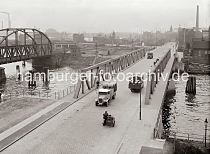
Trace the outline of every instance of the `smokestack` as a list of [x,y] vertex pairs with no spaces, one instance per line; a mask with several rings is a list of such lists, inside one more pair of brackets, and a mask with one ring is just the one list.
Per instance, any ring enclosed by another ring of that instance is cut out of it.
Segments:
[[199,29],[199,5],[197,5],[196,19],[196,31],[200,30]]

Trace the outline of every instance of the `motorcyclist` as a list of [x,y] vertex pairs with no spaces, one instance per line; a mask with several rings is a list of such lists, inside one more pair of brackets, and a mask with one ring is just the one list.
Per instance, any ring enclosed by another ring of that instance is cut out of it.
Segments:
[[107,124],[106,123],[107,118],[109,115],[107,111],[105,111],[104,115],[103,113],[103,118],[104,120],[103,125]]

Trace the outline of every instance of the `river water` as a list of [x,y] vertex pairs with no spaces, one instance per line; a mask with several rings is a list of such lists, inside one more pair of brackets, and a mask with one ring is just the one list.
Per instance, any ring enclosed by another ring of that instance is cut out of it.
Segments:
[[[176,92],[177,93],[173,96],[167,96],[165,100],[164,107],[164,115],[165,119],[163,121],[165,130],[173,131],[178,132],[193,134],[204,135],[204,121],[206,117],[210,122],[210,76],[206,75],[195,75],[196,77],[196,91],[197,91],[196,95],[189,95],[185,94],[185,90],[186,82],[184,81],[179,81],[175,82]],[[208,126],[210,129],[210,123],[209,121]],[[208,131],[208,135],[210,135],[209,133]]]
[[[10,93],[18,93],[18,95],[28,90],[28,82],[24,80],[22,81],[17,81],[17,73],[16,66],[19,65],[20,67],[20,72],[23,74],[29,71],[30,70],[35,70],[35,72],[42,72],[43,70],[33,66],[32,61],[27,61],[25,67],[21,64],[23,63],[21,60],[20,62],[16,62],[8,64],[2,65],[0,66],[5,68],[5,71],[7,79],[5,83],[1,83],[0,86],[0,93],[1,91],[4,95],[4,100],[8,100],[9,94]],[[49,96],[72,85],[71,83],[70,85],[70,78],[66,78],[65,80],[51,80],[49,83],[49,84],[44,83],[43,80],[37,80],[37,87],[31,91],[38,91],[42,94],[48,95],[49,93]],[[77,70],[72,69],[72,68],[68,66],[66,67],[49,69],[49,72],[53,74],[53,73],[59,75],[72,72],[76,72]]]

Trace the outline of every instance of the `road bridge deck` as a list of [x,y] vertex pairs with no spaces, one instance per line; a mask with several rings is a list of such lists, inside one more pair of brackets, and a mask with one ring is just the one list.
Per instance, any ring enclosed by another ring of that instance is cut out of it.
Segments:
[[[81,154],[86,153],[95,154],[130,153],[134,154],[138,153],[143,145],[151,146],[157,144],[152,142],[153,136],[153,132],[159,111],[162,101],[162,97],[165,90],[164,88],[167,84],[160,81],[157,86],[155,91],[159,93],[154,93],[149,106],[144,104],[145,87],[142,92],[142,120],[139,120],[139,94],[130,92],[127,81],[122,81],[118,83],[118,89],[116,99],[112,101],[110,106],[106,107],[96,107],[95,105],[96,91],[93,91],[76,103],[72,105],[62,112],[23,138],[6,149],[2,153],[8,154],[19,153],[23,154],[34,153],[46,153],[44,154],[62,153]],[[171,49],[174,43],[170,43],[155,50],[154,55],[155,59],[143,59],[123,72],[126,73],[148,72],[156,59],[164,56],[170,47]],[[106,110],[116,118],[116,126],[112,128],[102,126],[102,114]],[[170,60],[164,73],[170,70],[172,65],[172,60]],[[73,101],[73,97],[66,97],[61,101],[66,102]]]

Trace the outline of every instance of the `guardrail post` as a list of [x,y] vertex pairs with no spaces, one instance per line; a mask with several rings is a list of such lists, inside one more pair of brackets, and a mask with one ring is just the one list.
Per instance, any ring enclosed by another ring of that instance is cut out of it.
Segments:
[[82,94],[84,94],[84,81],[82,79],[81,83],[82,89]]
[[154,74],[151,74],[151,94],[155,93],[154,92],[155,83],[154,78]]
[[145,104],[148,105],[149,105],[149,101],[151,93],[151,78],[149,73],[147,76],[146,92],[145,95]]

